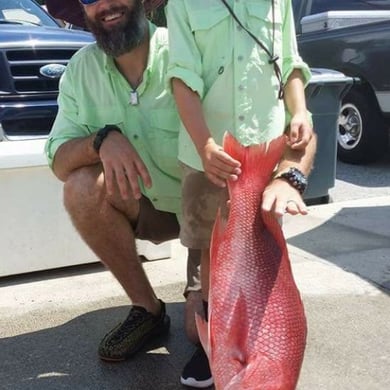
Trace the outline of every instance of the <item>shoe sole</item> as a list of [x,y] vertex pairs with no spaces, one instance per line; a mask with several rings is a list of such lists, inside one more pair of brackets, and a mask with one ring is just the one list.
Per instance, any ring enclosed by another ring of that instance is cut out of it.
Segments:
[[119,358],[103,356],[99,354],[100,359],[106,362],[120,362],[124,361],[128,359],[137,352],[145,346],[148,341],[155,337],[166,335],[169,331],[170,327],[170,318],[167,316],[165,316],[163,321],[162,328],[157,327],[148,332],[144,337],[140,339],[138,343],[134,345],[132,349],[126,353],[123,357],[117,357]]
[[183,384],[183,385],[195,388],[207,388],[211,387],[214,383],[214,381],[212,377],[206,380],[202,381],[198,381],[191,377],[191,378],[184,379],[182,376],[180,379],[181,384]]

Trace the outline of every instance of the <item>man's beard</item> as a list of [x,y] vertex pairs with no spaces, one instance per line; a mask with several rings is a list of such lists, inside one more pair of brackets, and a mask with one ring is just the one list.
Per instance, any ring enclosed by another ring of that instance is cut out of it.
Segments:
[[[85,17],[87,26],[93,34],[95,36],[97,44],[108,56],[117,57],[129,52],[136,47],[138,47],[144,39],[147,32],[147,21],[145,17],[143,5],[141,0],[135,0],[133,8],[112,6],[109,10],[96,16],[96,20],[90,20],[86,15]],[[114,12],[124,12],[125,21],[107,30],[104,27],[100,19],[108,14],[116,13]]]

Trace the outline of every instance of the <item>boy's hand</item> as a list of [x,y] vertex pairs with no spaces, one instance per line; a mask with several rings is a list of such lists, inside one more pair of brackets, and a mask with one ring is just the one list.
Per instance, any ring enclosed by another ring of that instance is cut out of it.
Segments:
[[223,149],[221,146],[217,145],[213,139],[209,139],[202,151],[201,157],[206,176],[213,183],[218,186],[223,188],[226,187],[226,180],[237,180],[238,176],[241,172],[240,166],[240,162],[234,159],[228,154]]
[[296,114],[292,117],[287,135],[287,143],[292,149],[299,150],[303,150],[308,144],[313,135],[313,129],[307,117],[307,112],[300,114]]

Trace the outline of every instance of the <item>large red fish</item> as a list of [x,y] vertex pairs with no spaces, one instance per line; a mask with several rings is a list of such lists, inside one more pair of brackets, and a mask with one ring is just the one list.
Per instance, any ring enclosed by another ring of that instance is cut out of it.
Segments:
[[293,278],[285,240],[280,225],[275,217],[261,211],[261,201],[263,192],[283,151],[285,144],[284,136],[274,140],[269,144],[265,144],[246,147],[242,146],[228,133],[224,140],[224,149],[235,159],[240,160],[242,172],[237,181],[228,183],[231,204],[227,221],[218,216],[212,236],[210,273],[209,320],[208,324],[197,318],[198,331],[205,349],[208,354],[216,389],[221,390],[293,390],[296,386],[304,354],[306,335],[306,323],[303,305]]

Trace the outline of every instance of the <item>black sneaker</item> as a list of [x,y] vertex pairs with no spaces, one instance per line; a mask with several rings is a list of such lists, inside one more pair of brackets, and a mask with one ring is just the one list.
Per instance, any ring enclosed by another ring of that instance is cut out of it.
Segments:
[[147,341],[157,336],[167,333],[170,326],[170,319],[165,310],[165,304],[160,299],[161,307],[161,313],[157,316],[147,312],[145,308],[138,306],[132,306],[129,314],[123,323],[118,324],[115,328],[105,335],[99,346],[98,352],[100,359],[108,361],[122,361],[128,358],[144,346]]
[[184,368],[180,380],[182,384],[188,386],[196,388],[205,388],[210,387],[214,383],[210,369],[209,362],[206,354],[202,346],[199,344],[195,352]]

